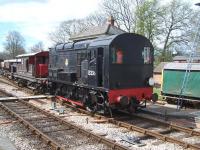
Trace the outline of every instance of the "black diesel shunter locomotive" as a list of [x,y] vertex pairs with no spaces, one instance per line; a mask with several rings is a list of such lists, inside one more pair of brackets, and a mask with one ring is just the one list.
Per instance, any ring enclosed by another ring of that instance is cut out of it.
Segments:
[[80,106],[84,106],[94,111],[107,111],[111,108],[134,110],[142,100],[152,100],[153,84],[153,47],[149,40],[141,35],[130,33],[124,33],[119,35],[105,36],[91,40],[87,40],[70,43],[60,44],[50,49],[49,56],[49,82],[51,86],[51,92],[62,96],[62,99]]

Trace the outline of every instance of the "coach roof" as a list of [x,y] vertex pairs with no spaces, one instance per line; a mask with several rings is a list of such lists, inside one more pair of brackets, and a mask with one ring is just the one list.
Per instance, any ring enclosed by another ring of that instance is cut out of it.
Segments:
[[[176,63],[170,62],[172,63],[167,63],[164,67],[164,69],[173,70],[186,70],[189,63]],[[200,70],[200,63],[190,63],[191,67],[190,70]]]
[[8,60],[4,60],[4,62],[9,62],[13,63],[17,62],[21,62],[21,59],[10,59]]
[[33,56],[38,55],[49,52],[47,51],[39,51],[41,52],[31,53],[18,55],[17,54],[16,58],[20,58]]

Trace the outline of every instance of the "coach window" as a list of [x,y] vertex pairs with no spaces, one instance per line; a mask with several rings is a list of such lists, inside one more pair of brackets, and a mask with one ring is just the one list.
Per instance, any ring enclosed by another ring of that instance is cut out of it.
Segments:
[[124,55],[122,50],[118,48],[119,49],[115,48],[113,48],[111,49],[112,53],[112,63],[115,64],[123,64],[123,59]]

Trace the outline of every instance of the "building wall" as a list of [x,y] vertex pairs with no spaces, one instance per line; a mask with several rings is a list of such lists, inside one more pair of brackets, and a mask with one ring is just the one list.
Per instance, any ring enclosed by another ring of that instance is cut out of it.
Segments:
[[154,73],[153,77],[155,82],[155,86],[161,86],[162,82],[162,74],[160,73],[155,73],[157,74]]

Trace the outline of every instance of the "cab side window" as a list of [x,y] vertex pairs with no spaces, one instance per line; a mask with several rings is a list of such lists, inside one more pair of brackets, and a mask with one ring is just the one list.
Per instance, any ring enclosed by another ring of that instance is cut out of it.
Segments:
[[144,47],[144,49],[142,55],[144,60],[144,64],[151,64],[152,62],[151,54],[150,47]]
[[124,55],[122,50],[118,48],[113,48],[111,49],[112,55],[112,63],[115,64],[123,64],[123,57]]

